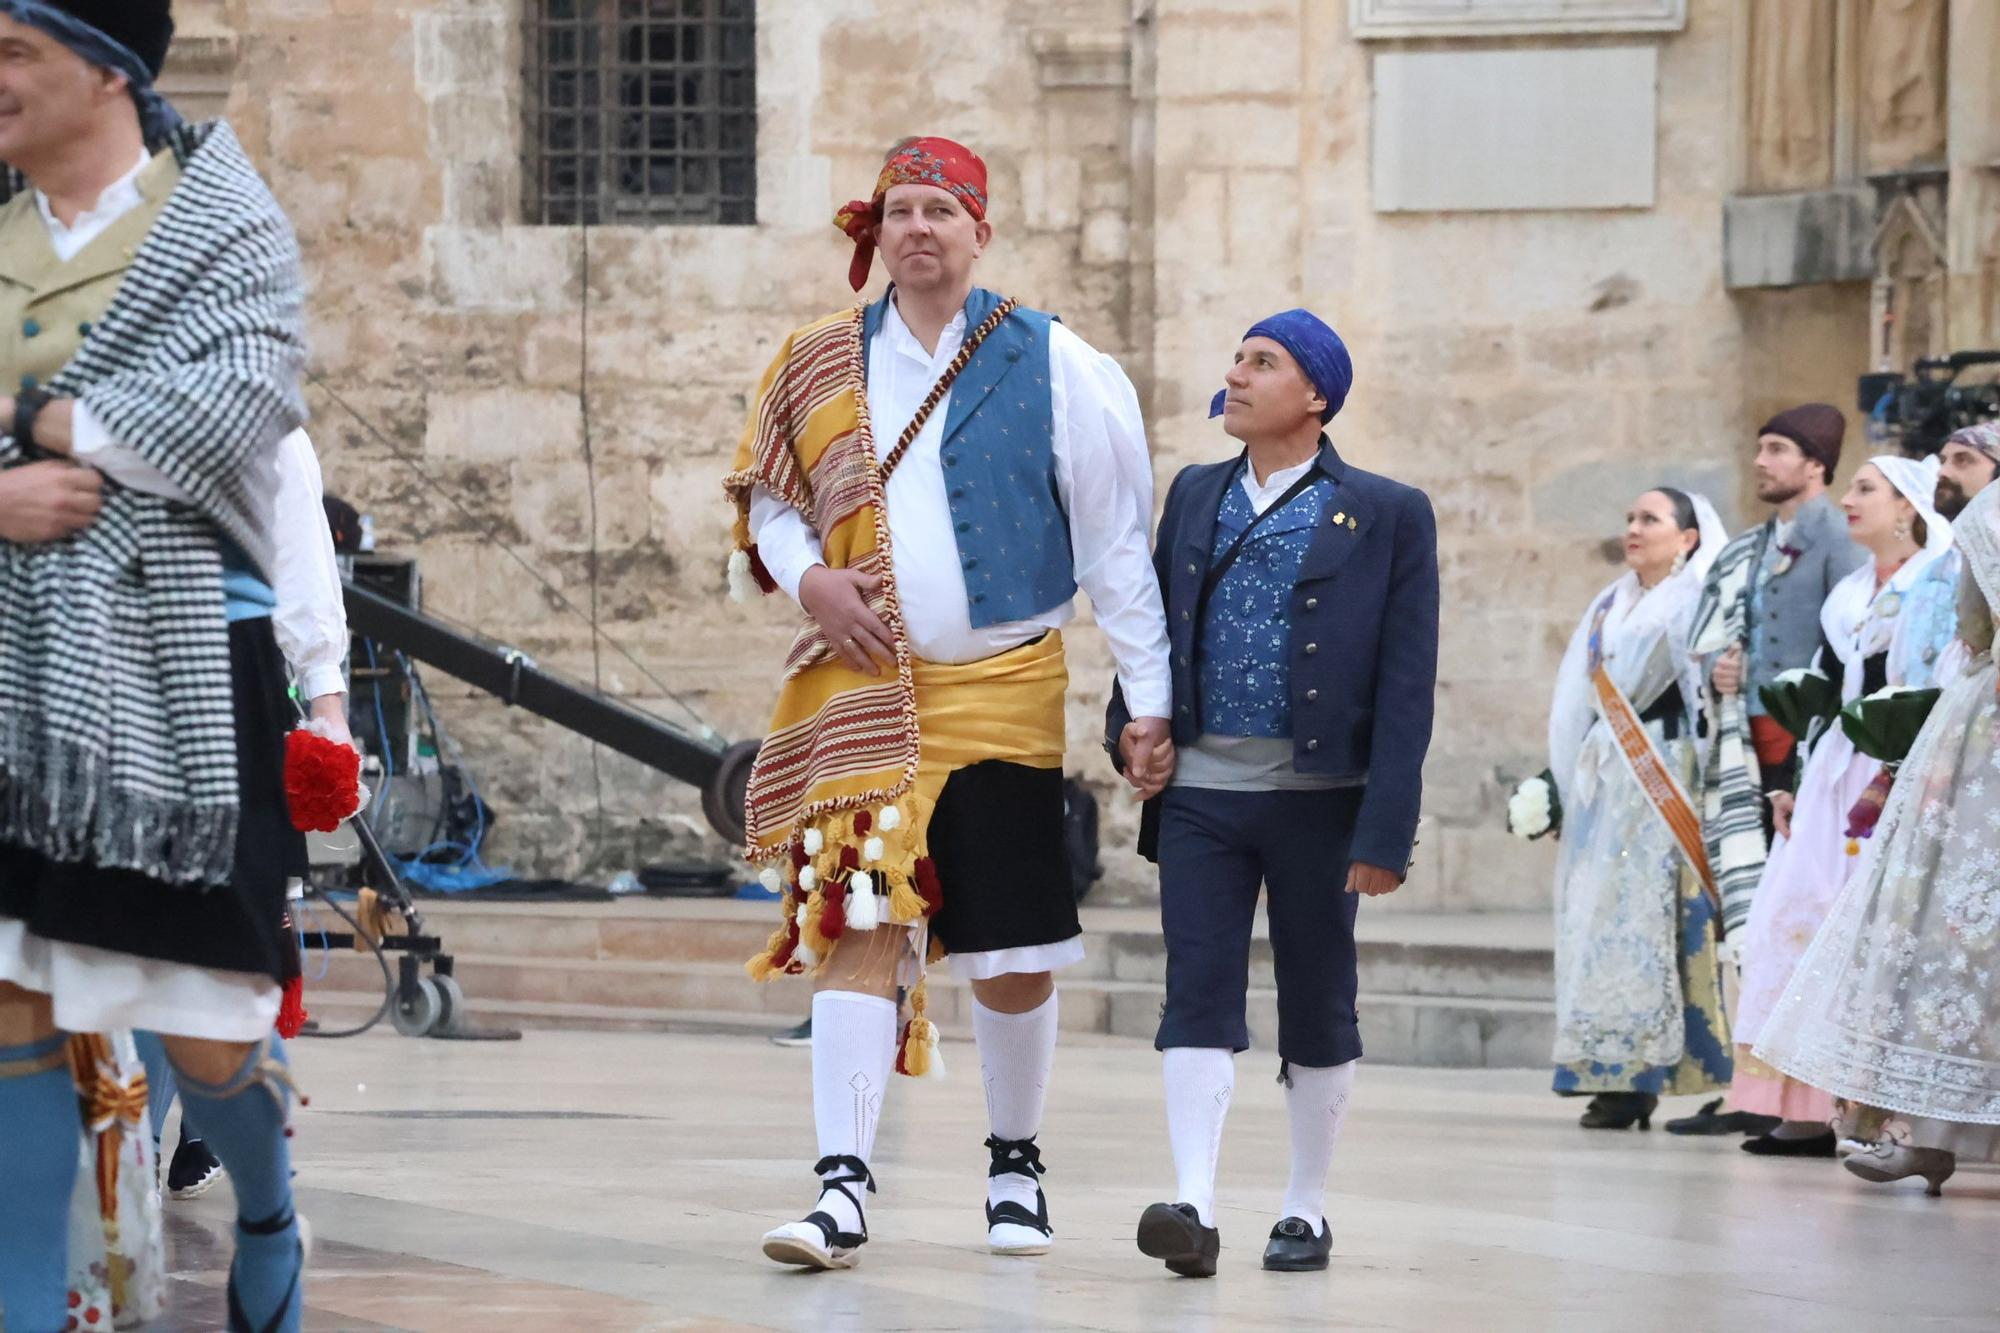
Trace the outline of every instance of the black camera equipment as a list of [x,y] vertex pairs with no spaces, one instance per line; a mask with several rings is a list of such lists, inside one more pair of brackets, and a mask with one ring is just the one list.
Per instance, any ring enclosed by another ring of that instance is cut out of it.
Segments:
[[1906,455],[1919,458],[1938,453],[1949,435],[1964,426],[2000,418],[2000,382],[1990,379],[1960,384],[1961,373],[1976,366],[2000,366],[2000,350],[1968,350],[1941,357],[1919,358],[1908,376],[1893,371],[1864,374],[1858,380],[1858,408],[1880,424]]

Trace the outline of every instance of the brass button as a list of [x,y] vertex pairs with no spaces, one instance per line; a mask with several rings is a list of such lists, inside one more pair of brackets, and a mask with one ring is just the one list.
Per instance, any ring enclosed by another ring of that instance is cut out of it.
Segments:
[[1319,747],[1320,741],[1316,738],[1312,738],[1307,741],[1306,748],[1308,752],[1315,752]]
[[1309,642],[1305,647],[1305,651],[1307,655],[1314,655],[1318,650],[1318,646],[1316,642]]
[[1305,603],[1305,610],[1311,611],[1316,609],[1318,602],[1316,597],[1309,597]]
[[1318,692],[1316,688],[1310,688],[1306,693],[1305,698],[1307,702],[1315,702],[1318,696]]

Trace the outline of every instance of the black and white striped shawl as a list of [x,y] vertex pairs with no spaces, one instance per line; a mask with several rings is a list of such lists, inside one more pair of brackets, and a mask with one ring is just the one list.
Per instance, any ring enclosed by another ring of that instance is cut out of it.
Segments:
[[[1721,900],[1723,931],[1732,933],[1748,919],[1752,898],[1769,852],[1764,837],[1760,765],[1750,738],[1744,695],[1715,696],[1711,688],[1709,715],[1715,721],[1703,753],[1701,794],[1704,841]],[[1737,536],[1725,547],[1710,570],[1692,623],[1690,650],[1705,665],[1732,646],[1749,647],[1750,594],[1772,532],[1768,523]]]
[[[301,264],[292,227],[227,124],[180,127],[167,141],[184,173],[105,314],[47,390],[83,400],[111,434],[175,481],[194,502],[192,507],[106,483],[103,511],[90,528],[63,542],[22,547],[0,540],[0,837],[61,861],[130,869],[173,883],[219,884],[231,876],[239,810],[228,635],[217,534],[232,538],[262,568],[270,568],[269,496],[259,492],[278,441],[305,420],[299,377],[304,361]],[[0,466],[21,459],[13,440],[0,438]]]

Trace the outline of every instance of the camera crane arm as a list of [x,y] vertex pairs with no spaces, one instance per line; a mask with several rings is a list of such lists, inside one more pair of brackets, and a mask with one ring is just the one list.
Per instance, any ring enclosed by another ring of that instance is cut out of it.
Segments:
[[343,588],[350,629],[585,738],[605,746],[701,791],[704,814],[714,831],[737,847],[745,842],[744,799],[757,742],[728,743],[713,733],[696,736],[654,715],[544,671],[519,652],[485,642],[349,581]]

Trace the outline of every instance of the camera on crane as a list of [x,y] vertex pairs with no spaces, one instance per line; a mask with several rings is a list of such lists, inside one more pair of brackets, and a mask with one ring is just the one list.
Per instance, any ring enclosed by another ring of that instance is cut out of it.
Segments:
[[1938,453],[1951,433],[1966,426],[2000,418],[2000,382],[1990,378],[1961,384],[1961,374],[1977,366],[2000,366],[2000,350],[1970,350],[1916,360],[1908,376],[1893,371],[1864,374],[1858,380],[1858,407],[1869,416],[1871,438],[1897,445],[1905,455],[1920,458]]

